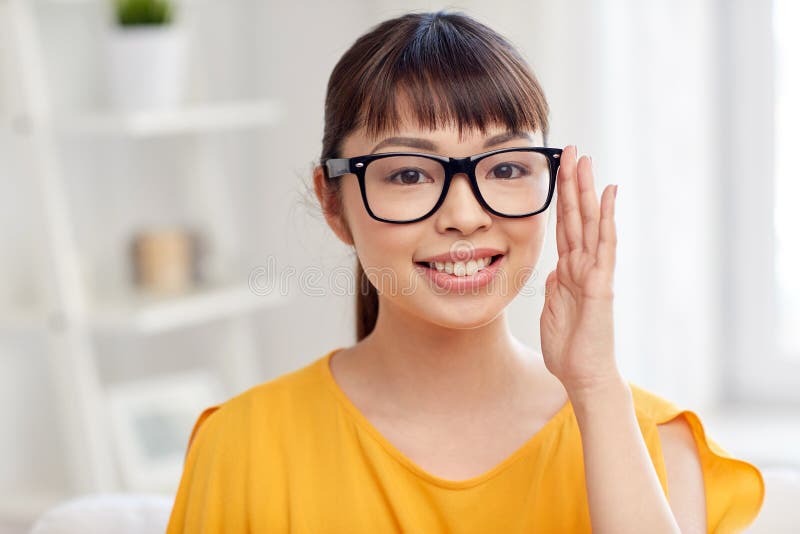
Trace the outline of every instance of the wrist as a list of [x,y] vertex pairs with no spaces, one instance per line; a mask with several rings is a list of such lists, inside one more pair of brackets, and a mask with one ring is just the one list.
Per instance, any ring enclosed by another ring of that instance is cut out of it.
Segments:
[[567,393],[577,416],[582,412],[589,412],[603,409],[608,406],[616,407],[632,402],[632,393],[630,387],[621,374],[617,373],[608,377],[581,384],[573,384],[566,387]]

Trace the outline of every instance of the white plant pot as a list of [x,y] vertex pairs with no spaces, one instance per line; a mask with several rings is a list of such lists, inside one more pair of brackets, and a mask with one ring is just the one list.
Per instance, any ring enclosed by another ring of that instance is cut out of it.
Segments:
[[109,81],[110,99],[112,106],[122,111],[161,110],[176,108],[184,97],[186,70],[186,35],[181,29],[173,25],[162,26],[145,26],[115,27],[108,36],[107,58]]

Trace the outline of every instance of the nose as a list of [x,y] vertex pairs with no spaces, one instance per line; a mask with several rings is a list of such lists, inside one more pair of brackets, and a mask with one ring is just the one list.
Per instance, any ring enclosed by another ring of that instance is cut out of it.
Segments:
[[492,222],[491,215],[483,208],[473,192],[467,175],[463,173],[453,175],[445,200],[435,214],[437,230],[444,233],[453,228],[463,234],[468,235],[482,228],[488,228]]

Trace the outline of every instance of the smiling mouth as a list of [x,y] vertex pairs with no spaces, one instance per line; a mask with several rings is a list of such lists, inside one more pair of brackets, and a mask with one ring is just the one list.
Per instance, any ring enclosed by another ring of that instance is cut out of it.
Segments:
[[[422,267],[430,269],[439,272],[450,274],[456,276],[468,276],[493,264],[504,256],[499,254],[486,259],[478,260],[473,260],[466,262],[413,262]],[[474,264],[470,269],[470,263]],[[485,262],[488,259],[488,263]]]

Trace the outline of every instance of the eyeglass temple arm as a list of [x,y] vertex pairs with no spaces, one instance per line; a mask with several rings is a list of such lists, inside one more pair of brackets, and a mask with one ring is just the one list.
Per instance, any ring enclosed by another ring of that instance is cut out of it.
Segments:
[[350,159],[344,158],[333,158],[325,161],[325,165],[328,172],[328,177],[332,178],[341,176],[350,172]]

